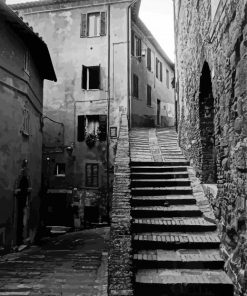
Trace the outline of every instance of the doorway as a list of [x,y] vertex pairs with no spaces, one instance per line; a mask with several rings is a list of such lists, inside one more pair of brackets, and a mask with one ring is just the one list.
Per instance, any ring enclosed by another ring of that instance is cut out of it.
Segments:
[[160,104],[160,100],[158,98],[157,101],[157,124],[159,127],[161,123],[160,120],[161,122],[160,118],[161,108]]
[[26,176],[22,176],[22,177],[19,184],[19,191],[16,197],[17,199],[17,220],[16,218],[17,223],[16,244],[20,245],[24,243],[24,239],[27,238],[28,234],[28,190],[29,184],[28,180]]
[[216,155],[215,142],[215,133],[214,120],[215,116],[214,101],[212,90],[211,74],[209,66],[207,62],[205,62],[202,71],[200,81],[199,107],[200,130],[201,144],[201,157],[200,161],[201,171],[201,178],[203,183],[217,183]]

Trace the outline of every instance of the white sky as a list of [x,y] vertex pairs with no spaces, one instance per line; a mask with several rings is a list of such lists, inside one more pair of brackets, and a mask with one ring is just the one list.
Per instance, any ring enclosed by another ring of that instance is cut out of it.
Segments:
[[[173,17],[173,0],[142,0],[142,3],[140,13],[141,18],[165,51],[172,61],[174,61],[174,40]],[[7,0],[6,3],[11,4],[23,2],[37,1],[39,0]]]

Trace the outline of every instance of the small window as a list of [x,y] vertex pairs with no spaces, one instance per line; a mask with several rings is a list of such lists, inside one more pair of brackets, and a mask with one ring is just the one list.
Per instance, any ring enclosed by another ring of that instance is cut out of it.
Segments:
[[83,142],[85,139],[86,129],[85,131],[86,121],[86,117],[83,115],[79,115],[78,118],[77,135],[77,141],[79,142]]
[[151,90],[152,90],[150,85],[147,85],[147,105],[150,106],[151,106],[152,99],[151,96]]
[[136,36],[135,37],[135,56],[141,58],[142,52],[142,48],[141,39]]
[[151,70],[151,63],[152,65],[151,60],[151,49],[149,48],[147,48],[147,68],[150,72]]
[[63,177],[65,176],[65,163],[56,163],[55,167],[55,171],[54,173],[56,176]]
[[87,67],[83,65],[82,68],[82,89],[86,90],[99,89],[100,89],[100,66],[95,66]]
[[25,107],[23,111],[23,121],[22,132],[23,134],[28,136],[30,133],[30,115],[29,110]]
[[24,61],[24,71],[28,74],[29,74],[30,66],[30,55],[29,51],[27,51],[25,52]]
[[86,187],[97,187],[99,186],[98,181],[99,181],[98,174],[98,164],[95,164],[90,163],[86,164]]
[[170,82],[169,74],[169,70],[166,70],[166,85],[169,90],[169,80]]
[[161,62],[160,62],[158,58],[156,58],[156,78],[160,80],[162,83],[163,77],[163,66]]
[[137,75],[133,74],[133,97],[138,98],[139,98],[139,80]]
[[80,36],[83,37],[90,37],[105,36],[106,34],[106,12],[97,12],[93,13],[83,14],[81,16],[81,29]]

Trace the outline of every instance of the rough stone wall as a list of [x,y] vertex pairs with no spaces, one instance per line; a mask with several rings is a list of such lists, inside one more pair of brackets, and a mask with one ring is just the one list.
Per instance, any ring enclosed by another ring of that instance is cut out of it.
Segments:
[[131,222],[130,209],[131,209],[130,202],[131,195],[130,190],[130,165],[129,136],[127,116],[122,114],[121,124],[114,169],[114,178],[113,193],[111,213],[111,227],[110,236],[109,259],[108,258],[109,266],[109,286],[108,295],[111,296],[115,295],[120,296],[129,296],[133,295],[132,278],[133,280],[132,263],[131,234],[130,230],[131,226]]
[[[213,132],[215,147],[218,193],[216,199],[211,199],[222,236],[222,250],[226,260],[226,268],[234,281],[239,292],[246,293],[247,257],[246,225],[247,161],[247,50],[247,0],[221,0],[215,16],[211,14],[211,1],[187,0],[189,1],[180,1],[180,11],[176,19],[176,44],[177,48],[176,52],[177,60],[176,87],[179,104],[178,110],[179,126],[179,137],[181,146],[195,168],[199,177],[203,181],[203,145],[202,132],[200,124],[200,80],[204,63],[208,63],[210,71],[212,86],[212,93],[214,101],[214,128]],[[175,12],[179,11],[177,6]]]

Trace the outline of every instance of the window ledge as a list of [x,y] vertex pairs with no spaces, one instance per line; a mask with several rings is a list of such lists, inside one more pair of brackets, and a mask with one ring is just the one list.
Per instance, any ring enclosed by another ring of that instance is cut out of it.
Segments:
[[59,175],[55,175],[55,177],[60,177],[58,178],[65,177],[67,176],[64,174],[57,174]]
[[145,105],[149,108],[153,108],[153,106],[151,105]]
[[31,135],[29,133],[23,130],[21,130],[22,135],[26,137],[29,137]]

